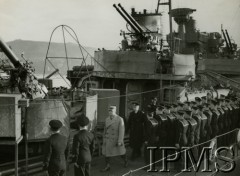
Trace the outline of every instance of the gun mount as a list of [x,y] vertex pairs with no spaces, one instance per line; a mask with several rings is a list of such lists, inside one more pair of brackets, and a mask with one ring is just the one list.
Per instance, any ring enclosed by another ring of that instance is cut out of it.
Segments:
[[[156,51],[161,42],[162,36],[163,35],[159,33],[159,30],[161,25],[159,24],[161,20],[158,18],[162,15],[159,13],[147,13],[146,9],[142,14],[140,13],[137,14],[133,8],[131,16],[120,4],[118,4],[118,8],[116,4],[115,3],[113,6],[117,11],[123,18],[127,23],[127,25],[131,27],[131,29],[126,29],[130,32],[126,33],[125,31],[121,31],[121,35],[125,38],[122,41],[122,50],[143,50],[141,51],[150,50],[154,50]],[[131,36],[128,39],[127,36]]]
[[26,63],[21,64],[18,58],[3,40],[0,37],[0,46],[1,50],[7,57],[10,61],[11,69],[8,68],[7,70],[3,68],[2,69],[3,71],[8,73],[10,75],[9,78],[9,84],[5,85],[4,87],[0,87],[2,89],[6,90],[11,90],[11,93],[17,86],[19,91],[24,97],[32,99],[40,98],[44,98],[47,92],[47,91],[46,87],[42,84],[38,82],[37,78],[34,74],[35,70],[32,66],[31,62],[26,61]]

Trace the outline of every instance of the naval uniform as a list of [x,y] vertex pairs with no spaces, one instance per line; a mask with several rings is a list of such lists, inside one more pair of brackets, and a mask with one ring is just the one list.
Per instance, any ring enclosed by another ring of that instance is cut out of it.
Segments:
[[200,136],[201,122],[201,116],[197,113],[195,114],[193,114],[192,118],[196,120],[197,124],[195,132],[194,143],[196,146],[198,144],[200,140]]
[[145,163],[148,164],[149,164],[150,160],[150,155],[149,155],[150,153],[148,149],[146,148],[151,147],[156,147],[157,145],[157,136],[158,136],[157,132],[158,128],[158,124],[157,120],[153,118],[148,118],[146,115],[145,120],[145,129],[144,134],[145,138],[144,136],[146,142],[148,143],[146,145],[145,143],[144,150],[144,155]]
[[213,138],[217,136],[219,132],[218,123],[218,121],[220,114],[218,111],[219,110],[213,109],[211,109],[212,113],[212,119],[211,123],[212,133],[212,137],[210,138]]
[[[181,148],[183,147],[186,147],[188,143],[187,134],[188,129],[189,125],[187,121],[183,118],[178,118],[180,119],[176,119],[176,133],[175,144],[179,144],[179,147],[178,152],[181,152]],[[176,171],[177,170],[181,170],[183,167],[183,163],[184,161],[182,153],[180,155],[181,157],[179,161],[174,163]]]
[[128,128],[130,135],[129,139],[130,145],[131,148],[133,149],[132,154],[132,159],[134,159],[136,157],[141,155],[141,148],[144,141],[144,128],[145,116],[143,112],[141,111],[136,112],[138,113],[132,112],[130,113],[128,123]]
[[51,135],[46,142],[45,147],[44,165],[48,168],[48,172],[49,176],[63,176],[66,170],[66,164],[68,152],[68,139],[64,136],[58,133],[54,133],[56,134]]
[[88,131],[84,129],[82,130],[81,130],[74,136],[73,141],[72,152],[74,156],[73,162],[77,164],[77,166],[75,166],[75,176],[89,176],[90,174],[90,163],[92,159],[94,137],[94,135]]
[[[218,124],[219,132],[218,130],[218,135],[220,135],[224,133],[225,131],[224,126],[225,128],[224,120],[225,122],[225,114],[224,110],[220,107],[218,107],[217,110],[218,110],[220,115],[219,114]],[[226,137],[225,135],[218,138],[218,144],[219,146],[223,146],[225,141],[225,137]]]
[[210,140],[212,137],[212,129],[211,125],[212,117],[212,113],[209,109],[205,109],[203,112],[203,114],[207,117],[206,130],[207,134],[206,137],[206,141]]

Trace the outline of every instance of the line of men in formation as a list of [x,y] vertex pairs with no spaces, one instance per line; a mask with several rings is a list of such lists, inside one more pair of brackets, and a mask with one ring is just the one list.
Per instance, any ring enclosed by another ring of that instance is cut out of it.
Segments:
[[[130,134],[130,145],[132,149],[132,158],[133,160],[141,155],[141,148],[143,143],[145,143],[144,156],[147,165],[149,162],[149,152],[146,148],[149,146],[166,147],[176,147],[180,149],[183,147],[190,147],[209,140],[217,136],[240,127],[240,109],[239,111],[240,101],[235,97],[220,95],[220,99],[215,99],[204,96],[205,97],[196,97],[195,101],[166,105],[163,104],[157,105],[157,98],[153,98],[152,103],[148,106],[146,114],[139,110],[139,103],[133,103],[133,110],[130,114],[127,127]],[[227,146],[235,142],[234,136],[232,133],[218,138],[218,146]],[[198,156],[198,151],[196,151],[196,156]]]
[[[149,162],[149,152],[147,149],[148,146],[166,147],[166,146],[179,148],[192,146],[211,139],[217,136],[240,127],[240,101],[234,97],[226,97],[222,95],[220,99],[213,99],[205,97],[197,97],[194,102],[189,102],[167,105],[157,105],[157,98],[153,98],[151,103],[148,107],[146,113],[141,112],[138,102],[133,103],[133,110],[130,114],[127,123],[127,131],[130,135],[130,145],[132,149],[132,160],[141,155],[141,147],[145,142],[144,157],[147,165]],[[116,156],[121,156],[124,162],[124,167],[127,167],[128,161],[124,144],[124,138],[125,126],[122,118],[116,114],[116,106],[109,106],[109,116],[106,118],[103,136],[102,154],[105,156],[106,167],[100,170],[104,172],[110,170],[110,158]],[[58,120],[53,120],[49,122],[52,134],[46,142],[44,162],[44,169],[47,169],[49,176],[63,176],[66,169],[66,161],[68,148],[68,139],[59,133],[63,124]],[[79,132],[74,136],[72,150],[75,175],[82,175],[86,176],[90,175],[90,165],[92,158],[94,135],[86,129],[90,120],[83,114],[77,118],[77,123],[79,127]],[[231,134],[218,139],[218,145],[228,145],[235,142],[234,136]]]

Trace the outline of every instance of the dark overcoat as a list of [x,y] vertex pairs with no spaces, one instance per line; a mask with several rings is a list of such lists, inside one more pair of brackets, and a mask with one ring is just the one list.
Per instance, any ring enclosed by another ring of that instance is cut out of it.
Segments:
[[141,148],[142,144],[144,141],[144,121],[145,116],[143,112],[139,111],[137,113],[133,112],[130,113],[128,123],[128,129],[130,136],[129,135],[130,139],[129,137],[130,142],[130,146],[133,148],[137,147]]

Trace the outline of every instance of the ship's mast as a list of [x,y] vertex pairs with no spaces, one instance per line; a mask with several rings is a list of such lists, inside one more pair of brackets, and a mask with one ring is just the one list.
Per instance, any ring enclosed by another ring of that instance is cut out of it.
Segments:
[[170,39],[170,52],[172,53],[170,53],[172,57],[173,51],[173,44],[172,29],[172,17],[170,11],[171,13],[172,7],[172,1],[170,0],[167,1],[169,2],[161,2],[163,3],[159,2],[162,0],[158,0],[157,8],[156,11],[157,14],[159,10],[159,6],[162,5],[168,5],[169,7],[169,21],[170,33],[170,37],[169,35]]

